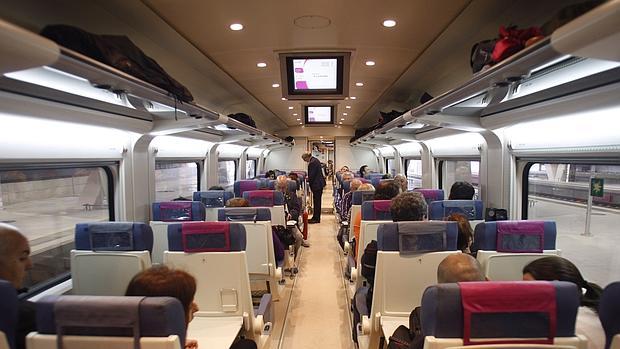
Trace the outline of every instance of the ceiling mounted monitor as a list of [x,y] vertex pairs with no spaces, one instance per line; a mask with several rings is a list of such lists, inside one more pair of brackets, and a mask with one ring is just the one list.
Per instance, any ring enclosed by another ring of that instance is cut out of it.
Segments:
[[343,99],[348,96],[349,76],[349,67],[350,53],[346,52],[334,53],[298,53],[280,54],[283,97],[289,100],[300,100]]
[[333,124],[335,116],[335,106],[329,105],[305,105],[304,108],[305,124],[310,125],[316,124],[318,125]]

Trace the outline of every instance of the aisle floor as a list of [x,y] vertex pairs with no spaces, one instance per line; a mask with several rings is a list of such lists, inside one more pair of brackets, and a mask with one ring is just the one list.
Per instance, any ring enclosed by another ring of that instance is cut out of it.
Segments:
[[[300,262],[300,271],[296,278],[282,339],[279,344],[278,348],[332,348],[353,349],[354,345],[350,337],[351,329],[349,316],[346,285],[343,281],[341,258],[339,247],[335,240],[336,228],[334,215],[329,213],[323,213],[321,217],[321,223],[310,225],[309,232],[309,240],[311,247],[303,250]],[[329,183],[323,195],[323,208],[332,207],[333,201]],[[272,344],[271,348],[277,348]]]

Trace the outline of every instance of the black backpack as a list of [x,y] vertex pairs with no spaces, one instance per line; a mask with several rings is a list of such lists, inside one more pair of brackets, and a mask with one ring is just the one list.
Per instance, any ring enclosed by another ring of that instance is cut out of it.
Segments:
[[235,113],[237,114],[232,114],[228,115],[228,117],[234,119],[247,125],[256,128],[256,124],[252,117],[244,113]]
[[473,73],[476,73],[483,69],[487,65],[493,65],[494,63],[492,55],[497,39],[491,39],[487,40],[481,41],[473,45],[470,56],[470,64]]
[[422,335],[420,319],[420,307],[416,307],[410,314],[409,319],[409,329],[406,326],[400,325],[389,338],[388,349],[422,349],[424,345],[424,336]]
[[376,240],[372,240],[365,248],[360,260],[362,277],[363,275],[372,286],[374,284],[374,280],[376,263],[377,253],[378,248]]
[[281,243],[286,246],[294,245],[295,243],[295,238],[293,233],[291,229],[287,229],[287,228],[281,225],[274,225],[276,226],[272,226],[272,229],[276,234]]
[[[54,41],[60,45],[120,70],[132,76],[161,88],[173,95],[177,99],[184,102],[193,102],[193,96],[187,88],[174,79],[153,59],[148,56],[126,36],[116,35],[96,35],[75,27],[66,25],[51,25],[46,27],[41,31],[41,35]],[[99,85],[99,87],[112,88],[109,86]]]

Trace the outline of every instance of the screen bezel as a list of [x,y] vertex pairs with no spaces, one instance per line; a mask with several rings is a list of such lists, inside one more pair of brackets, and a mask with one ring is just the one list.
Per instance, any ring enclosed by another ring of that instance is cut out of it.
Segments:
[[[343,99],[348,96],[349,88],[349,74],[350,52],[325,52],[321,53],[280,53],[282,92],[283,97],[292,100],[308,100]],[[293,60],[296,59],[336,59],[337,63],[337,82],[336,89],[297,90],[295,90]]]
[[[307,105],[304,105],[304,120],[306,125],[329,125],[334,124],[335,116],[335,106],[333,105],[318,105],[311,104]],[[326,122],[318,122],[314,121],[310,122],[308,119],[308,109],[312,107],[329,107],[330,109],[330,121]]]

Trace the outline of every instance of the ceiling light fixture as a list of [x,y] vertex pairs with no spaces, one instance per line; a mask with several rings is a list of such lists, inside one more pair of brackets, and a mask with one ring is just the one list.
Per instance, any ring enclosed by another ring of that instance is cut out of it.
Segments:
[[356,82],[355,85],[359,87],[365,86],[364,85],[364,83],[360,82]]
[[286,101],[287,99],[283,97],[282,96],[281,100]]
[[346,116],[348,115],[348,113],[344,113],[341,115]]
[[277,83],[276,83],[272,84],[273,89],[274,88],[277,88],[281,86]]
[[297,121],[301,121],[301,119],[299,118],[296,119]]
[[373,62],[375,61],[369,60],[365,62],[365,65],[368,66],[373,66],[377,63]]
[[294,113],[291,115],[296,116],[298,115],[298,113]]
[[257,67],[262,68],[264,68],[268,65],[264,62],[259,62],[258,64],[257,62]]
[[352,106],[348,105],[344,107],[347,109],[351,109],[351,107]]
[[345,119],[346,118],[341,118],[341,121],[344,121]]
[[350,99],[355,100],[356,98],[357,97],[354,96],[350,97]]
[[239,23],[234,23],[230,25],[229,28],[234,31],[239,31],[243,29],[243,25]]
[[382,22],[383,26],[389,28],[394,27],[396,25],[396,21],[392,19],[387,19]]
[[288,109],[291,110],[295,108],[293,106],[289,106]]
[[343,122],[339,122],[339,124],[343,124]]

